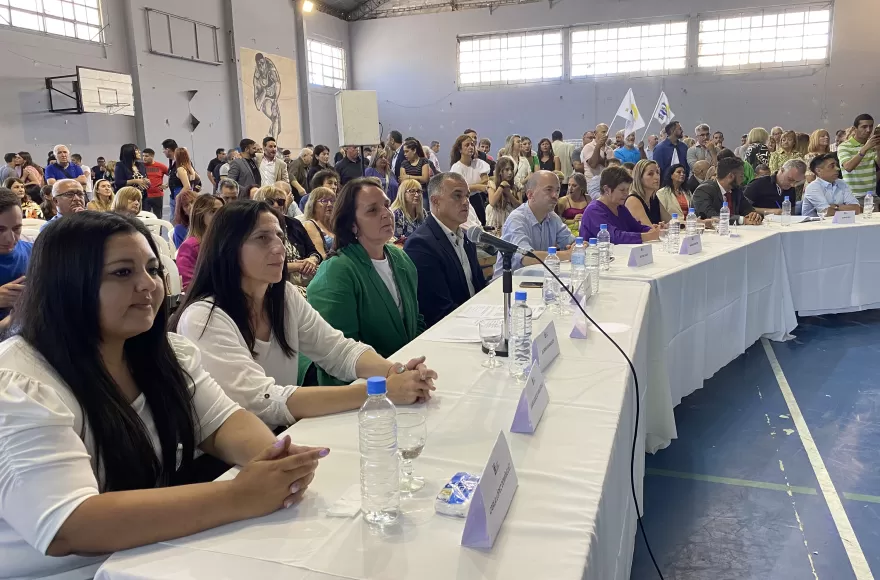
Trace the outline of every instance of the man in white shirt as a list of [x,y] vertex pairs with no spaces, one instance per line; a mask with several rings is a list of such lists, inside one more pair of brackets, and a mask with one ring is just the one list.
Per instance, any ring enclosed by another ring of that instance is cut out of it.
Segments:
[[565,142],[561,131],[556,130],[552,134],[552,140],[551,145],[555,156],[559,158],[561,171],[564,177],[563,183],[567,184],[569,178],[573,170],[571,159],[571,155],[575,148],[573,144]]
[[440,151],[440,142],[435,140],[431,142],[430,151],[431,149],[431,156],[430,154],[431,159],[434,163],[436,168],[437,168],[438,172],[442,171],[438,160],[437,155]]
[[428,188],[431,210],[431,214],[420,228],[406,240],[404,250],[416,266],[418,273],[418,295],[419,309],[425,320],[426,326],[430,327],[453,311],[485,286],[485,278],[480,267],[475,246],[464,235],[463,228],[468,218],[470,205],[468,184],[460,175],[450,172],[436,175],[430,180]]
[[608,132],[609,128],[605,123],[600,123],[595,130],[595,140],[591,143],[585,145],[581,154],[581,160],[584,166],[584,175],[588,180],[595,175],[599,175],[605,167],[608,159],[614,156],[612,148],[608,146]]
[[259,164],[262,186],[273,185],[278,181],[289,182],[289,177],[286,163],[282,160],[277,159],[277,145],[274,137],[268,136],[263,139],[263,154]]
[[235,160],[240,158],[240,154],[237,148],[232,148],[227,151],[227,161],[220,167],[219,174],[221,179],[228,176],[230,163]]
[[810,170],[816,175],[816,179],[806,186],[803,197],[802,216],[816,217],[818,212],[825,211],[827,217],[831,217],[838,211],[855,211],[858,215],[862,210],[861,205],[846,182],[838,176],[840,169],[837,157],[834,153],[830,153],[817,156],[811,161]]
[[653,152],[659,140],[657,135],[652,135],[648,136],[647,147],[645,148],[646,158],[649,160],[653,160]]

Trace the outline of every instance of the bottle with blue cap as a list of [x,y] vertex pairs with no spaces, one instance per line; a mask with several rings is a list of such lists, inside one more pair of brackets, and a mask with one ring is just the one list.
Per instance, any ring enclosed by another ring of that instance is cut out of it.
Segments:
[[597,235],[597,242],[599,253],[600,268],[602,271],[606,271],[610,270],[611,256],[611,240],[610,233],[607,228],[607,224],[600,224],[600,230]]
[[[571,289],[574,294],[582,296],[584,292],[583,285],[586,279],[586,248],[583,237],[577,237],[571,252]],[[560,300],[566,300],[566,296],[562,295]]]
[[397,451],[397,431],[396,408],[386,395],[386,379],[382,377],[372,377],[367,380],[367,399],[359,411],[359,435],[361,487],[361,507],[364,520],[372,525],[381,526],[390,524],[397,520],[399,513],[399,459]]
[[553,271],[558,277],[561,272],[560,260],[558,256],[556,247],[549,247],[547,251],[548,255],[544,260],[545,267],[543,283],[543,299],[545,304],[548,309],[558,309],[560,305],[560,295],[561,289],[559,283],[549,271]]
[[673,213],[668,224],[667,249],[668,253],[678,254],[680,247],[680,223],[677,213]]
[[723,201],[719,216],[719,221],[717,227],[717,231],[720,236],[725,237],[729,235],[730,210],[727,202]]
[[524,291],[516,291],[515,296],[515,302],[510,311],[509,332],[509,371],[512,376],[519,381],[524,381],[529,371],[531,363],[531,352],[532,312],[526,301],[528,294]]

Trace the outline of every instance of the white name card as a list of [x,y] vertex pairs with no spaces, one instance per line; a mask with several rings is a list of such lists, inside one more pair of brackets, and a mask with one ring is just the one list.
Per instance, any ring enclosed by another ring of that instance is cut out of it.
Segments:
[[636,246],[631,249],[628,265],[630,267],[639,267],[653,263],[653,257],[652,246],[649,244],[645,244]]
[[702,251],[701,238],[698,234],[684,236],[681,243],[679,255],[691,255],[699,253]]
[[492,548],[508,511],[518,485],[518,481],[506,439],[502,431],[499,435],[472,499],[468,512],[462,537],[461,545],[477,548]]
[[541,419],[549,401],[549,395],[546,388],[545,379],[539,365],[532,365],[525,386],[522,391],[510,431],[520,433],[533,433]]
[[539,335],[533,339],[532,348],[532,366],[537,362],[543,372],[544,372],[560,353],[560,347],[554,323],[552,320]]
[[855,224],[855,210],[846,210],[844,211],[838,211],[834,214],[833,219],[834,224]]

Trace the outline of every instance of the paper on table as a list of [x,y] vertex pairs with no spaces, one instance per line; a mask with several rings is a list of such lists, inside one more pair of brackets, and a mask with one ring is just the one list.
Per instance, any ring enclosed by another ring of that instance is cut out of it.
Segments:
[[[456,314],[457,318],[483,319],[489,318],[501,318],[503,315],[503,306],[492,304],[470,304]],[[546,305],[530,305],[533,319],[537,319],[543,314],[546,309]]]
[[[809,221],[818,221],[819,218],[813,218],[806,216],[792,215],[790,218],[790,224],[795,224],[804,222]],[[773,223],[781,223],[782,219],[782,216],[773,214],[774,215],[767,215],[763,218],[766,220]]]
[[[479,325],[471,318],[448,317],[422,334],[420,338],[430,341],[437,342],[466,343],[480,343]],[[497,325],[500,331],[501,325],[501,319],[497,318]]]

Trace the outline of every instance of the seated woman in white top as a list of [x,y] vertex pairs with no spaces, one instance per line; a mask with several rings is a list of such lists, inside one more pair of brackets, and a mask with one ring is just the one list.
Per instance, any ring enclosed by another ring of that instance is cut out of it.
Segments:
[[[165,332],[167,312],[161,262],[149,231],[138,221],[110,213],[83,212],[47,225],[36,242],[27,273],[28,289],[13,316],[18,335],[0,344],[0,572],[1,578],[90,578],[109,553],[184,536],[227,523],[266,514],[297,501],[312,479],[317,462],[329,450],[292,447],[287,437],[278,443],[263,423],[229,399],[200,365],[200,353],[188,339]],[[230,463],[246,465],[236,480],[195,485],[181,485],[198,449]]]
[[199,264],[189,287],[186,300],[172,320],[171,328],[195,342],[202,352],[204,365],[234,401],[254,413],[271,427],[291,425],[297,419],[319,416],[359,408],[366,398],[366,383],[341,386],[298,388],[298,360],[301,353],[346,382],[373,376],[388,376],[388,395],[395,404],[410,404],[430,398],[436,373],[424,367],[424,357],[410,361],[406,365],[394,364],[380,356],[369,346],[344,337],[343,333],[331,327],[283,277],[285,261],[283,234],[272,208],[264,202],[241,200],[229,204],[217,212],[201,246]]

